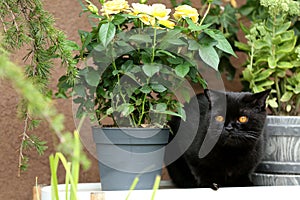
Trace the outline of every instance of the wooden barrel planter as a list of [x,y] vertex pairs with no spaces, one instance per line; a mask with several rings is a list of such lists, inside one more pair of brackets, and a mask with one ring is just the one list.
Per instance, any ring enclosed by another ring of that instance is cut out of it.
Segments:
[[268,116],[266,121],[266,125],[265,129],[267,137],[266,147],[263,159],[253,174],[252,177],[254,185],[300,185],[300,116]]

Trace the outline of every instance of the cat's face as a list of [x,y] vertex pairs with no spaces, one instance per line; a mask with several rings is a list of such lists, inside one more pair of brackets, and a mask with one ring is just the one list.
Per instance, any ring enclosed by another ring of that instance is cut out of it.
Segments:
[[[216,125],[211,127],[222,127],[221,134],[218,141],[220,145],[235,147],[242,147],[251,146],[258,141],[262,133],[266,116],[265,103],[267,97],[270,91],[255,94],[249,93],[236,93],[230,92],[225,94],[220,92],[208,90],[205,92],[211,106],[210,111],[212,123]],[[224,113],[224,108],[226,105],[226,110]],[[211,107],[214,106],[214,109]]]

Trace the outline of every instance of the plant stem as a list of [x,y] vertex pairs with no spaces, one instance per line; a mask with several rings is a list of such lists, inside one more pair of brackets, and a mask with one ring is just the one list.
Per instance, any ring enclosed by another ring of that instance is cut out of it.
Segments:
[[254,42],[251,42],[251,52],[250,59],[250,63],[249,67],[247,66],[252,72],[253,66],[254,52]]
[[280,113],[281,109],[281,104],[280,100],[281,98],[281,94],[279,85],[278,81],[279,83],[279,79],[276,73],[275,79],[275,83],[276,89],[277,99],[278,105],[277,114]]
[[18,173],[18,177],[20,177],[21,173],[21,168],[23,164],[23,161],[24,157],[23,153],[24,145],[23,147],[24,141],[28,139],[33,145],[34,143],[34,141],[30,139],[30,138],[27,133],[28,127],[28,125],[30,118],[28,113],[25,114],[26,116],[24,120],[24,128],[23,130],[21,144],[19,150],[19,162]]
[[154,26],[154,34],[153,41],[152,50],[152,54],[151,63],[155,62],[154,61],[155,55],[156,41],[157,37],[156,39],[157,30]]
[[[281,89],[279,85],[279,78],[277,73],[275,71],[275,83],[277,98],[278,106],[277,113],[278,115],[281,111],[281,101],[280,103],[281,95]],[[275,28],[276,20],[276,14],[273,19],[272,35],[272,39],[275,39],[276,37],[276,26]],[[273,60],[276,61],[276,45],[274,44],[272,44],[271,55]],[[273,67],[277,67],[278,66],[273,66]],[[275,64],[277,65],[277,63]]]
[[200,27],[203,23],[209,12],[211,7],[211,3],[208,3],[208,6],[205,13],[204,14],[204,15],[199,24]]
[[[117,73],[117,84],[120,96],[121,96],[123,104],[124,103],[126,103],[126,99],[124,93],[123,95],[120,81],[120,75],[121,74]],[[114,70],[118,70],[116,65],[115,60],[116,59],[112,58],[112,65]],[[131,126],[135,126],[135,123],[131,116],[129,116],[129,121]],[[114,119],[114,123],[117,124],[115,120]],[[118,107],[118,105],[115,106]]]
[[141,114],[139,118],[139,120],[137,126],[141,126],[142,120],[145,113],[145,105],[147,94],[144,94],[144,96],[142,104],[142,109]]
[[296,100],[295,114],[295,115],[299,114],[297,113],[300,112],[300,95],[297,99],[297,96],[296,98],[295,102]]
[[38,184],[38,177],[36,177],[36,181],[35,188],[36,196],[37,200],[40,200],[40,194],[41,196]]

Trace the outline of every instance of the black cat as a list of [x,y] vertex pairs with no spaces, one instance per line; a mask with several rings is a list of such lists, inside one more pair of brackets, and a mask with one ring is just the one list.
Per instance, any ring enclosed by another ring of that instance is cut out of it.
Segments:
[[[240,93],[230,92],[225,93],[211,90],[205,90],[204,94],[197,95],[196,98],[192,98],[190,103],[185,105],[185,109],[187,117],[185,122],[174,116],[169,124],[173,133],[170,140],[174,138],[180,149],[184,140],[176,141],[176,134],[183,134],[184,137],[194,137],[192,143],[179,159],[167,166],[168,171],[171,178],[176,186],[184,188],[197,187],[210,187],[216,190],[219,186],[224,187],[247,186],[253,186],[250,175],[257,165],[261,158],[264,145],[264,139],[263,129],[266,116],[266,99],[270,90],[255,94],[244,92]],[[199,110],[195,106],[199,106]],[[193,131],[197,132],[193,135]]]

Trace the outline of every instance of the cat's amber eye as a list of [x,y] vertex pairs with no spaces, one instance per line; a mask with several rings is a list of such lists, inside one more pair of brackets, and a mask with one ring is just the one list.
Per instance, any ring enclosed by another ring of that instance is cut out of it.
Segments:
[[248,122],[248,117],[246,116],[243,116],[239,117],[238,121],[241,123],[244,123]]
[[215,119],[216,121],[220,122],[224,122],[224,117],[219,115],[220,116],[216,116]]

